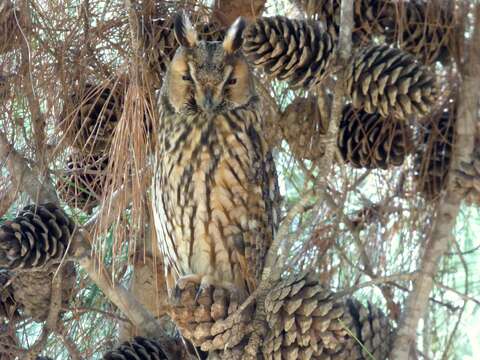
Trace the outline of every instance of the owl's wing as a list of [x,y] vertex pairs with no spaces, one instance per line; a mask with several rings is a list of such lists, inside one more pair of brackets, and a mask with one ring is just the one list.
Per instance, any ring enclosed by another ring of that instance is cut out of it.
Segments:
[[250,279],[254,279],[255,288],[261,276],[266,256],[279,224],[280,197],[277,174],[272,154],[268,149],[265,139],[261,136],[255,127],[252,125],[246,130],[253,148],[252,161],[252,172],[250,181],[249,198],[248,202],[250,217],[249,230],[243,235],[245,263],[246,269],[244,269]]

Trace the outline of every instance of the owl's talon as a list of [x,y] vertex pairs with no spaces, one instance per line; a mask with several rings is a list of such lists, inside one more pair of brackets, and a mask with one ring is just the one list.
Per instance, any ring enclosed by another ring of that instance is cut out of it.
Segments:
[[193,306],[196,302],[196,298],[197,286],[201,281],[201,277],[198,275],[192,275],[194,274],[184,276],[178,279],[171,293],[170,297],[170,301],[174,306],[185,305],[189,306]]
[[[199,304],[202,299],[203,296],[203,298],[207,297],[211,297],[211,296],[208,290],[210,290],[211,286],[210,284],[202,283],[201,283],[196,292],[195,298],[195,302]],[[207,293],[208,291],[208,295]]]
[[175,286],[172,293],[171,300],[171,301],[173,305],[177,305],[181,303],[180,302],[182,291],[178,285],[179,284],[175,284]]

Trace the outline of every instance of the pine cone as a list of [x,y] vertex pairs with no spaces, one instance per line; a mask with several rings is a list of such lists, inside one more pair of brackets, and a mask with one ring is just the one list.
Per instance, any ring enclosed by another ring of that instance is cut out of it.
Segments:
[[123,94],[123,90],[126,85],[121,78],[115,86],[109,87],[95,86],[91,84],[87,84],[83,90],[71,96],[71,100],[67,104],[64,109],[59,123],[60,129],[64,132],[66,137],[70,139],[73,146],[86,154],[103,152],[108,149],[113,138],[115,128],[121,116],[124,101]]
[[59,193],[62,198],[69,206],[77,208],[89,213],[99,204],[106,185],[106,171],[108,167],[108,157],[100,155],[95,155],[91,154],[84,156],[78,152],[72,154],[67,160],[67,168],[64,176],[58,181],[57,185]]
[[0,54],[6,53],[20,47],[22,39],[22,34],[19,26],[23,27],[23,17],[19,9],[15,7],[13,3],[9,0],[1,0],[0,5]]
[[453,102],[449,107],[444,108],[439,112],[428,118],[420,140],[415,161],[417,188],[428,200],[433,200],[437,198],[446,185],[448,175],[451,161],[455,129],[454,128],[456,112]]
[[198,289],[196,285],[192,283],[188,283],[186,287],[181,292],[177,300],[172,304],[170,315],[181,332],[183,336],[192,342],[194,346],[200,347],[202,351],[208,351],[230,349],[238,345],[245,338],[247,324],[251,319],[252,310],[251,307],[247,308],[236,322],[225,321],[229,315],[235,313],[241,303],[238,298],[222,288],[214,288],[210,287],[206,289],[198,296]]
[[[17,273],[12,283],[13,293],[18,304],[21,304],[22,315],[32,318],[34,321],[41,322],[46,320],[50,310],[53,277],[57,269],[55,265],[44,271],[22,271]],[[62,276],[62,307],[67,307],[69,302],[73,296],[76,278],[76,272],[72,262],[68,262],[63,265],[62,270],[55,276]]]
[[288,144],[291,151],[297,159],[306,159],[314,161],[319,160],[324,154],[325,148],[321,141],[322,137],[328,132],[328,118],[322,117],[317,100],[316,96],[310,96],[307,98],[296,98],[285,110],[280,119],[280,125],[284,137]]
[[72,234],[74,230],[74,224],[62,210],[53,204],[47,203],[48,204],[26,206],[14,220],[5,222],[0,228],[0,266],[11,270],[22,269],[29,269],[43,267],[54,262],[60,261],[64,255],[69,243]]
[[243,49],[254,65],[262,68],[270,75],[280,80],[288,80],[290,87],[310,87],[320,82],[328,72],[334,49],[332,40],[329,34],[321,31],[320,23],[301,20],[293,20],[285,17],[278,16],[269,18],[259,18],[253,23],[249,25],[244,34],[244,40]]
[[180,339],[172,338],[170,343],[161,343],[157,340],[140,337],[135,337],[133,340],[125,342],[114,350],[105,353],[103,357],[104,360],[159,360],[168,359],[164,352],[168,348],[170,354],[172,354],[174,359],[185,359],[189,358],[187,355],[186,345]]
[[[364,42],[369,42],[373,35],[385,35],[393,26],[395,14],[395,9],[394,5],[391,1],[383,0],[354,0],[354,14],[353,43]],[[317,20],[321,21],[326,27],[328,32],[334,41],[338,41],[340,22],[340,12],[341,0],[297,0],[299,6],[310,16]]]
[[396,42],[400,48],[414,55],[424,63],[430,64],[438,60],[443,61],[448,57],[449,50],[455,26],[454,21],[453,9],[442,3],[422,0],[401,1],[397,6],[397,16],[394,17],[396,23],[386,40],[391,43]]
[[17,306],[15,298],[14,299],[13,289],[10,283],[12,279],[11,278],[11,273],[6,270],[0,269],[0,322],[3,318],[7,319],[11,319],[18,316]]
[[357,168],[375,168],[386,169],[392,166],[398,166],[402,165],[406,156],[412,148],[411,132],[408,126],[403,121],[395,119],[391,117],[384,118],[377,113],[370,114],[362,110],[355,110],[351,105],[347,105],[344,109],[342,119],[340,123],[338,137],[338,146],[344,161]]
[[361,49],[354,57],[350,66],[346,84],[348,92],[351,96],[354,108],[362,108],[369,113],[377,112],[384,117],[391,116],[402,120],[412,115],[424,115],[428,114],[437,97],[437,88],[434,76],[411,55],[398,49],[390,48],[385,45],[374,45]]
[[299,275],[283,281],[268,294],[265,303],[267,316],[266,320],[269,325],[270,329],[262,350],[265,359],[345,359],[352,360],[369,359],[367,352],[373,354],[375,359],[386,359],[390,348],[390,343],[392,336],[392,330],[386,318],[381,312],[370,305],[366,308],[356,301],[351,299],[336,299],[335,294],[321,286],[313,276]]

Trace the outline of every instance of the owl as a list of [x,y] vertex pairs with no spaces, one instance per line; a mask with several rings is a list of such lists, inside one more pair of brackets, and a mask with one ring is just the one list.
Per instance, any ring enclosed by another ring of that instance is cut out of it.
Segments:
[[158,98],[160,112],[158,140],[154,164],[154,176],[152,193],[155,227],[160,248],[165,260],[167,285],[170,291],[190,282],[196,283],[200,290],[208,286],[218,287],[248,295],[256,288],[267,252],[277,227],[279,197],[277,178],[271,153],[267,147],[262,131],[263,121],[251,71],[241,51],[242,37],[245,22],[240,18],[229,28],[223,41],[210,42],[200,41],[194,28],[186,16],[178,14],[174,21],[174,34],[180,46],[168,67]]

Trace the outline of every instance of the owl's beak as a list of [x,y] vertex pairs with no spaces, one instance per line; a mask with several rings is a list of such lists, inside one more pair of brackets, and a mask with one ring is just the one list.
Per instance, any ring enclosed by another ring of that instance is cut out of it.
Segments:
[[203,108],[208,111],[211,110],[213,110],[213,94],[212,89],[205,89],[205,97],[203,100]]
[[204,97],[202,106],[204,110],[209,111],[213,110],[214,109],[216,105],[214,100],[213,93],[212,89],[208,88],[207,88],[205,89],[204,90]]

